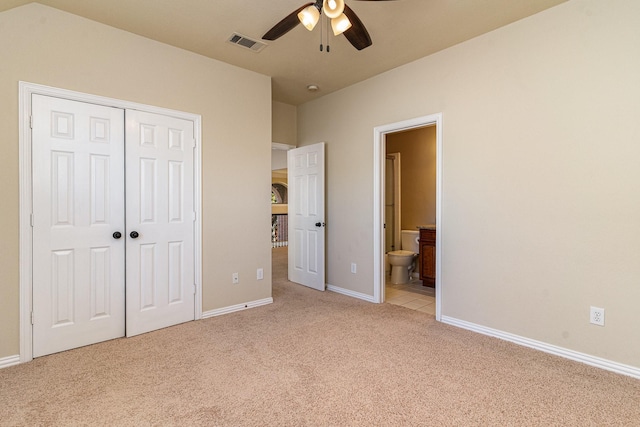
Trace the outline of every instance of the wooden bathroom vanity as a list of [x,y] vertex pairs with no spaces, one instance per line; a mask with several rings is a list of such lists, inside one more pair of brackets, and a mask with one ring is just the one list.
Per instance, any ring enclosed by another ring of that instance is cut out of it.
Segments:
[[422,281],[424,286],[435,287],[436,265],[436,227],[431,225],[427,226],[422,226],[418,227],[420,232],[419,239],[419,257],[421,266],[420,269],[420,278]]

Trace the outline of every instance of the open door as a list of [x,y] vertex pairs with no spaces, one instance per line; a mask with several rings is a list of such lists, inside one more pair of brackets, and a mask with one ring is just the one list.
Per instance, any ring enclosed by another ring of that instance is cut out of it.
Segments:
[[325,291],[325,257],[324,250],[325,246],[324,193],[324,142],[312,145],[294,149],[288,151],[289,220],[288,280],[322,291]]

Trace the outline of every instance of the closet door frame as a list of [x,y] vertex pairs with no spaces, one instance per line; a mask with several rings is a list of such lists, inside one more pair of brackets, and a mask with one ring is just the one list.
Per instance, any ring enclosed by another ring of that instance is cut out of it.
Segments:
[[20,315],[20,363],[31,361],[33,357],[32,338],[32,293],[33,237],[32,220],[33,216],[32,195],[32,156],[31,127],[32,95],[36,94],[124,109],[133,109],[188,120],[194,122],[194,137],[196,145],[194,151],[194,209],[195,213],[194,232],[194,276],[196,290],[195,295],[195,320],[202,319],[202,226],[201,213],[202,209],[201,190],[202,173],[201,160],[201,119],[200,115],[115,99],[20,81],[19,86],[19,178],[20,258],[20,293],[19,297]]

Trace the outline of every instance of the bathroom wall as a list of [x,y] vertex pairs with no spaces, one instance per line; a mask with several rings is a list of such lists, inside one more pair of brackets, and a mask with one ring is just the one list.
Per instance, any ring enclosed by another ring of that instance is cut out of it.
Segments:
[[431,126],[422,128],[399,132],[386,135],[386,153],[393,153],[397,152],[401,154],[401,229],[415,230],[418,225],[435,224],[436,220],[436,127]]

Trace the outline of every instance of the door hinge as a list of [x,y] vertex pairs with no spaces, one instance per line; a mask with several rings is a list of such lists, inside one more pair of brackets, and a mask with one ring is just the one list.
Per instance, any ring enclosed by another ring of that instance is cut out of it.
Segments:
[[32,310],[31,315],[31,324],[33,325],[35,324],[34,317],[34,313]]
[[33,115],[30,115],[29,119],[29,123],[30,129],[33,129]]
[[194,138],[192,141],[192,148],[195,148],[196,146],[196,141]]
[[196,219],[196,212],[192,212],[192,220],[195,221]]
[[30,226],[33,227],[34,227],[34,215],[32,212],[30,215]]

